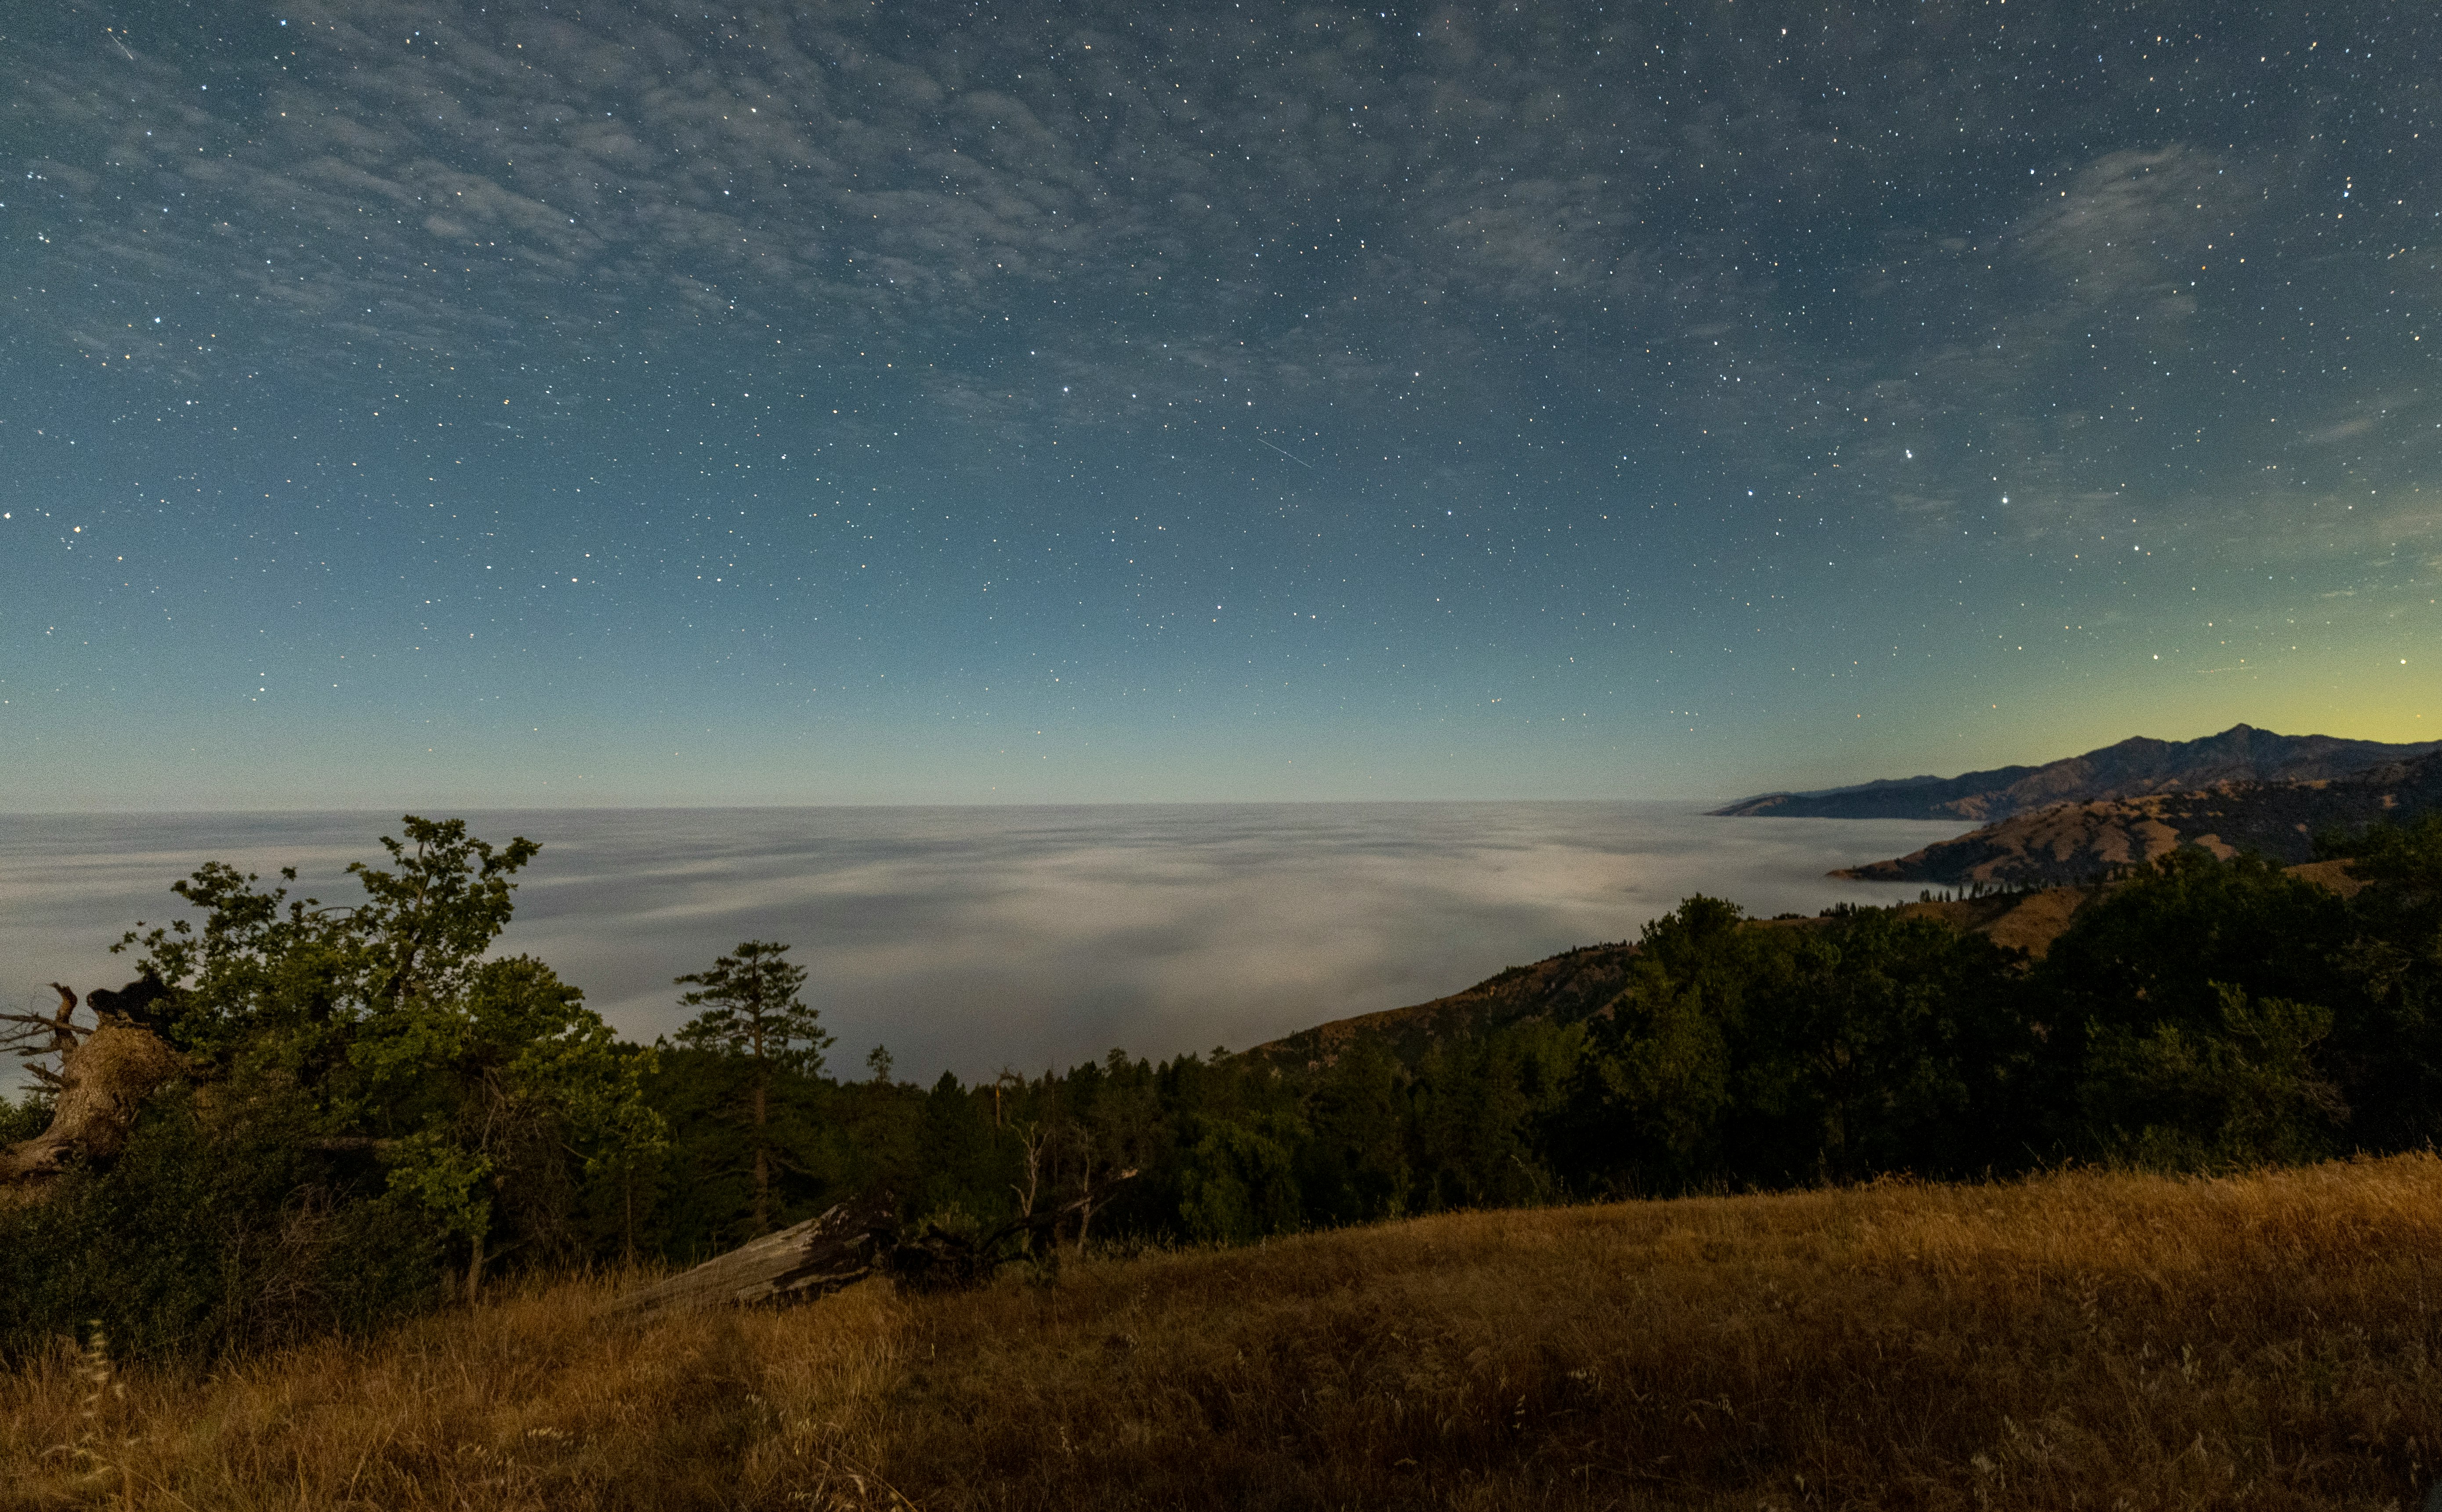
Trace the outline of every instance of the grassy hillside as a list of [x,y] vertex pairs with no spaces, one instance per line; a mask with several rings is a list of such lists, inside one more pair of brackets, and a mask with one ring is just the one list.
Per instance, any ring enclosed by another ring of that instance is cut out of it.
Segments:
[[2225,781],[2194,791],[2160,792],[2113,800],[2066,803],[2016,814],[1904,856],[1834,871],[1834,877],[1959,885],[1976,883],[2071,884],[2189,847],[2225,857],[2248,851],[2287,864],[2307,863],[2318,855],[2317,835],[2356,831],[2375,823],[2399,824],[2442,807],[2442,753],[2381,765],[2340,778],[2276,782]]
[[1092,1259],[969,1295],[903,1298],[874,1283],[798,1311],[596,1325],[606,1283],[542,1285],[358,1343],[320,1342],[194,1375],[134,1374],[94,1390],[95,1364],[66,1351],[0,1383],[0,1506],[504,1508],[1615,1506],[2415,1506],[2442,1466],[2442,1160],[2427,1154],[2214,1180],[2083,1174],[1985,1188],[1917,1186],[1456,1214],[1226,1248]]

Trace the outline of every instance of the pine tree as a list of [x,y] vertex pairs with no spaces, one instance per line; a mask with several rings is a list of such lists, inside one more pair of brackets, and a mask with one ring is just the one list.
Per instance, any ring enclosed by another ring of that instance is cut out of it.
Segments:
[[786,1072],[811,1079],[823,1069],[823,1052],[833,1037],[818,1025],[818,1011],[798,997],[808,972],[783,958],[791,947],[780,942],[747,940],[738,946],[735,955],[719,956],[710,971],[675,977],[675,985],[698,987],[681,997],[683,1006],[706,1008],[679,1031],[677,1041],[687,1047],[744,1058],[749,1062],[749,1116],[754,1188],[753,1230],[758,1235],[770,1230],[772,1176],[777,1144],[770,1126],[770,1098],[774,1077]]

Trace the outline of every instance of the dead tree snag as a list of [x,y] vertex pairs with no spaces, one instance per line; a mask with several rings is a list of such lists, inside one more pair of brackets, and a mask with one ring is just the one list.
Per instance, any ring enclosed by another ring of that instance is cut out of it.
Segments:
[[[133,1016],[105,1012],[92,1029],[74,1023],[78,1000],[74,992],[54,982],[62,1002],[54,1014],[0,1014],[0,1022],[11,1026],[5,1041],[25,1057],[58,1056],[58,1069],[37,1066],[28,1068],[55,1092],[51,1121],[41,1135],[0,1149],[0,1202],[36,1199],[54,1178],[76,1164],[109,1160],[122,1149],[144,1100],[185,1069],[183,1058]],[[124,995],[97,992],[88,998],[118,998]]]

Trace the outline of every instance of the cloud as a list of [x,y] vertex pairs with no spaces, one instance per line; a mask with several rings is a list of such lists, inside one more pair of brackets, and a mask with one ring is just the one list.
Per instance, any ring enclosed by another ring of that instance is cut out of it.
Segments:
[[[144,99],[185,100],[210,61],[163,46],[143,98],[118,104],[93,89],[89,61],[48,85],[43,107],[75,125],[76,163],[60,162],[84,250],[109,268],[132,269],[139,250],[222,286],[213,294],[314,321],[372,312],[368,339],[446,361],[535,336],[510,337],[501,317],[522,302],[554,309],[561,344],[598,325],[647,342],[695,332],[708,319],[767,324],[830,345],[903,338],[913,326],[1000,317],[1004,336],[1104,367],[1137,392],[1201,402],[1212,368],[1249,362],[1287,393],[1333,392],[1356,410],[1425,359],[1475,370],[1492,347],[1450,295],[1480,294],[1547,310],[1594,295],[1620,313],[1736,297],[1705,264],[1735,239],[1638,229],[1647,190],[1620,168],[1670,156],[1669,132],[1635,90],[1605,89],[1558,21],[1435,19],[1427,41],[1361,16],[1285,31],[1219,16],[1166,40],[1133,26],[1079,27],[1050,44],[1025,23],[886,33],[825,12],[767,6],[696,24],[611,6],[566,18],[382,3],[304,6],[281,31],[251,114],[155,109]],[[178,184],[187,203],[163,226],[129,215],[125,190],[144,178]],[[933,363],[945,393],[989,389],[972,364]],[[1207,360],[1181,366],[1141,360],[1154,334]],[[1382,304],[1427,313],[1379,351]]]
[[2123,306],[2119,314],[2151,314],[2158,319],[2181,319],[2196,312],[2187,276],[2208,241],[2229,237],[2232,220],[2247,218],[2255,187],[2249,176],[2231,177],[2228,159],[2175,142],[2161,147],[2106,153],[2082,168],[2054,202],[2040,203],[2011,233],[2015,250],[2048,276],[2052,296],[2079,308]]
[[[1692,890],[1727,895],[1764,914],[1891,893],[1823,879],[1830,866],[1951,833],[1955,826],[1701,819],[1667,805],[1488,805],[571,811],[476,816],[477,833],[541,839],[505,949],[536,953],[579,985],[625,1033],[648,1039],[681,1023],[670,979],[751,937],[790,940],[849,1066],[872,1043],[887,1043],[907,1073],[1075,1064],[1115,1047],[1163,1057],[1221,1043],[1239,1048],[1322,1020],[1429,999],[1570,946],[1627,937]],[[264,873],[292,861],[326,902],[355,896],[343,865],[374,850],[375,815],[40,817],[22,821],[0,865],[0,954],[18,975],[0,989],[32,1002],[49,978],[98,985],[125,972],[104,950],[128,922],[178,911],[166,884],[215,857]]]
[[[1553,399],[1672,457],[1711,454],[1789,496],[1958,526],[1928,501],[1979,499],[2008,455],[2028,497],[2090,495],[2218,416],[2239,413],[2342,351],[2337,319],[2279,333],[2246,324],[2296,282],[2285,259],[2324,258],[2310,299],[2354,307],[2430,304],[2433,258],[2406,232],[2378,256],[2301,234],[2317,137],[2268,96],[2237,125],[2201,82],[2166,117],[2083,61],[2084,33],[2050,16],[1992,28],[1945,5],[1889,20],[1750,4],[1664,26],[1594,8],[1182,14],[1157,27],[1115,9],[904,23],[862,9],[757,5],[693,15],[609,3],[584,11],[315,0],[217,50],[133,34],[134,62],[86,40],[31,44],[24,115],[48,123],[26,205],[53,239],[38,280],[92,285],[82,297],[26,301],[24,319],[91,346],[132,308],[210,319],[216,356],[169,343],[132,355],[182,385],[274,360],[346,392],[423,366],[438,375],[526,367],[575,392],[685,353],[795,365],[880,360],[985,443],[1049,431],[1242,424],[1250,387],[1352,435],[1429,423],[1448,435],[1514,434],[1515,417]],[[2258,67],[2261,40],[2241,24],[2194,63],[2199,81]],[[2396,390],[2420,358],[2357,341],[2349,372]],[[2236,475],[2252,465],[2226,437],[2175,460]]]

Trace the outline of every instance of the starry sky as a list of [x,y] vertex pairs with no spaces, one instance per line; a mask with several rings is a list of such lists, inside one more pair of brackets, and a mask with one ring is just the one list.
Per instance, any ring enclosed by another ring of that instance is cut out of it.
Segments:
[[2442,400],[2442,21],[2422,6],[1985,3],[1440,6],[1061,5],[188,4],[64,0],[0,17],[0,808],[29,810],[1594,797],[1689,798],[2050,758],[2137,733],[2188,738],[2232,723],[2396,740],[2441,738]]

